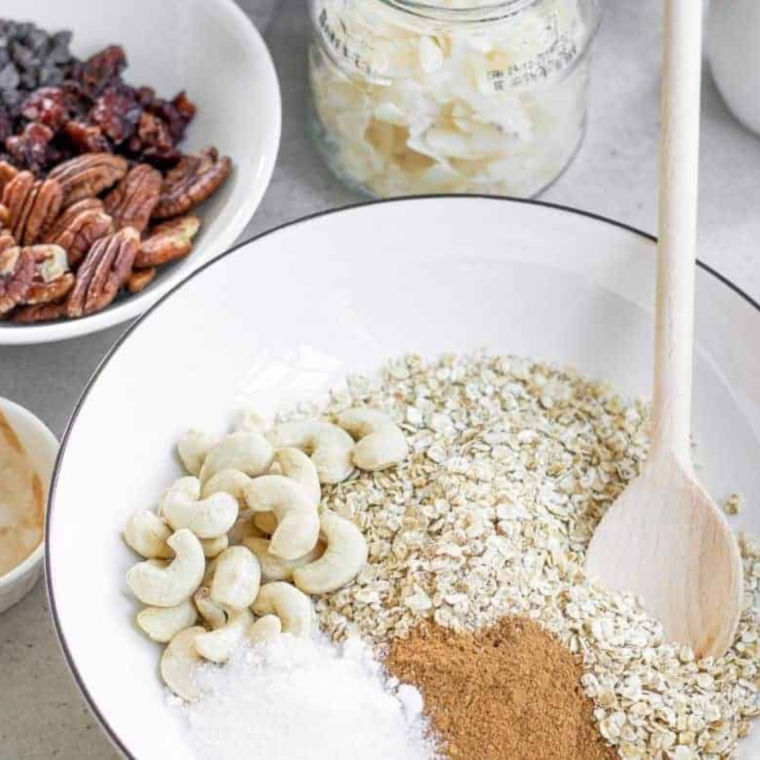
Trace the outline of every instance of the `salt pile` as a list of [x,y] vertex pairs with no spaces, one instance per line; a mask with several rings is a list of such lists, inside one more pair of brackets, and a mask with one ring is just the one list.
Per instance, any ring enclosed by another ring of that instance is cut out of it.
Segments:
[[199,702],[183,708],[189,721],[192,742],[199,757],[213,757],[217,760],[236,760],[240,758],[281,758],[289,760],[333,760],[338,757],[372,760],[433,760],[436,755],[422,712],[422,698],[415,688],[390,679],[368,648],[355,638],[337,647],[324,640],[310,640],[283,636],[275,642],[261,646],[240,648],[224,668],[204,664],[196,676],[206,694]]

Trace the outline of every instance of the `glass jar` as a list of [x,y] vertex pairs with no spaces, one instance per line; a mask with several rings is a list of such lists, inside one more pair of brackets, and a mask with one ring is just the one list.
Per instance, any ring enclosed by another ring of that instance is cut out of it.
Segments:
[[585,131],[590,46],[598,27],[600,12],[597,0],[364,0],[309,0],[314,32],[309,64],[312,93],[312,129],[321,151],[332,170],[351,187],[377,197],[433,193],[479,193],[528,197],[538,193],[558,177],[576,153]]

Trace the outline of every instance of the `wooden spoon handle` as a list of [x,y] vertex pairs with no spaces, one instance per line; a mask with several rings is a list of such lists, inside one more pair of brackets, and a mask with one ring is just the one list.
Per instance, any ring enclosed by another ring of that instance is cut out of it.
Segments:
[[654,455],[674,455],[688,467],[690,463],[690,433],[697,214],[701,69],[702,63],[702,6],[692,0],[665,0],[665,33],[662,105],[663,122],[661,136],[658,272],[656,316],[654,404]]

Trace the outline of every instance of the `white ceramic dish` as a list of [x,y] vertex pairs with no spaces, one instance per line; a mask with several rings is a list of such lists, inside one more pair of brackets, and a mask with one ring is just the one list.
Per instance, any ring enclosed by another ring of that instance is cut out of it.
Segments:
[[[133,327],[104,363],[83,398],[66,435],[49,514],[48,581],[59,633],[75,677],[111,738],[127,755],[144,760],[191,757],[180,718],[168,709],[155,670],[160,651],[136,630],[133,621],[137,607],[125,589],[124,573],[135,560],[119,536],[127,513],[153,503],[162,488],[180,472],[172,451],[179,434],[190,425],[223,429],[237,408],[253,401],[273,406],[324,391],[351,370],[374,368],[386,357],[415,349],[427,354],[478,349],[534,356],[575,366],[588,375],[611,380],[624,394],[648,394],[650,388],[655,251],[652,239],[630,228],[577,212],[539,204],[496,199],[451,197],[386,201],[322,215],[281,228],[235,250],[185,282]],[[752,508],[760,497],[760,307],[715,273],[702,266],[699,271],[694,425],[704,479],[717,499],[739,490],[750,505],[733,525],[760,533],[760,514]],[[760,752],[759,737],[744,744],[746,758]]]
[[101,330],[136,316],[194,270],[232,245],[256,210],[271,179],[280,140],[281,107],[278,80],[268,49],[253,24],[232,0],[100,0],[96,4],[87,0],[4,0],[0,5],[0,17],[31,21],[48,30],[71,29],[74,33],[72,53],[84,58],[112,43],[123,45],[130,63],[124,78],[131,83],[152,85],[158,94],[170,97],[183,88],[199,108],[182,148],[192,150],[212,145],[233,158],[235,171],[222,189],[199,209],[204,225],[191,255],[162,269],[153,284],[137,296],[121,297],[104,311],[78,320],[28,326],[0,322],[0,345],[58,341]]
[[[46,499],[49,488],[59,447],[58,441],[53,434],[41,420],[27,410],[15,403],[0,397],[0,410],[18,437],[42,483]],[[39,578],[43,568],[44,543],[42,543],[22,562],[5,575],[0,575],[0,614],[21,600],[34,586]]]

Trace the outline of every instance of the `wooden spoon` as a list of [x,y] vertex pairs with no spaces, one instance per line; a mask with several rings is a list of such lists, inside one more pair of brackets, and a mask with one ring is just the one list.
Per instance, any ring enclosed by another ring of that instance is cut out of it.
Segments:
[[696,478],[691,460],[690,435],[699,137],[702,9],[691,0],[665,0],[665,50],[663,79],[658,268],[656,315],[653,446],[647,465],[604,516],[591,542],[585,563],[588,574],[610,588],[639,594],[649,614],[660,620],[669,639],[691,646],[698,656],[721,656],[731,644],[738,628],[744,576],[737,542],[724,516]]

